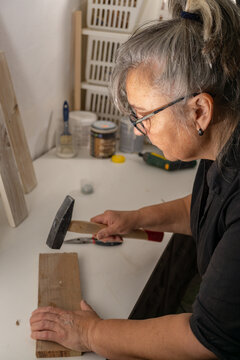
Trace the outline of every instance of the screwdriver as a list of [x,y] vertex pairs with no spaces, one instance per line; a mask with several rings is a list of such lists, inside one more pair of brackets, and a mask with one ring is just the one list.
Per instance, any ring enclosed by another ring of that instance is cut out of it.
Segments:
[[162,155],[152,152],[147,152],[143,153],[139,153],[138,155],[142,157],[145,162],[149,165],[150,165],[163,169],[167,171],[179,170],[181,169],[192,168],[196,166],[197,162],[196,160],[190,161],[186,161],[188,162],[178,160],[176,161],[170,161],[167,159]]

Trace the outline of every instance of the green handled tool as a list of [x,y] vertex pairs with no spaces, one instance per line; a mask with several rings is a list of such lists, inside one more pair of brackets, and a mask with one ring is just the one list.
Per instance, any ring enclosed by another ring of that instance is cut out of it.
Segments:
[[170,171],[183,169],[192,168],[196,166],[197,162],[196,160],[190,161],[187,162],[178,160],[176,161],[170,161],[167,159],[162,155],[152,152],[147,152],[143,153],[139,153],[139,154],[147,164],[158,167],[167,171]]

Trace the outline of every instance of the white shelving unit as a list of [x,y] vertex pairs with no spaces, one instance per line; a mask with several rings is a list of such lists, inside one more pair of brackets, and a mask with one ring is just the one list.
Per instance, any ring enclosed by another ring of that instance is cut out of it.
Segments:
[[[111,100],[108,87],[114,65],[115,55],[118,47],[130,37],[133,30],[136,25],[136,21],[143,4],[145,0],[88,0],[87,19],[87,28],[82,28],[82,35],[87,36],[87,51],[86,56],[85,79],[87,81],[81,83],[81,88],[86,91],[85,104],[85,110],[93,112],[97,114],[99,120],[109,120],[117,123],[122,116],[120,112],[116,109]],[[159,16],[160,19],[167,17],[167,11],[166,0],[161,0],[161,6]]]
[[101,30],[131,33],[135,25],[138,14],[142,6],[143,0],[88,0],[87,19],[87,26],[94,29]]
[[121,117],[121,115],[112,102],[109,93],[108,87],[114,64],[115,55],[118,47],[128,39],[135,25],[137,16],[144,0],[90,0],[88,3],[87,18],[87,28],[82,29],[82,35],[87,36],[87,48],[86,59],[85,76],[86,82],[82,82],[81,88],[86,91],[85,104],[85,110],[95,112],[100,120],[108,120],[117,123]]
[[114,56],[118,47],[129,38],[130,34],[106,31],[84,28],[82,31],[82,35],[88,36],[86,59],[85,76],[86,81],[81,83],[81,88],[86,91],[85,104],[85,109],[97,114],[99,120],[107,120],[117,123],[122,115],[121,114],[114,105],[110,97],[108,86],[114,63]]

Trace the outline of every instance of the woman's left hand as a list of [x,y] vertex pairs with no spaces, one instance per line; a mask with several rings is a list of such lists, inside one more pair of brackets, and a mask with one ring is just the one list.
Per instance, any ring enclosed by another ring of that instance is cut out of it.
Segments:
[[91,351],[91,332],[97,323],[101,320],[91,307],[84,301],[81,301],[79,311],[68,311],[53,307],[41,307],[34,311],[30,319],[31,331],[31,337],[36,340],[46,340],[56,342],[70,349],[83,352]]

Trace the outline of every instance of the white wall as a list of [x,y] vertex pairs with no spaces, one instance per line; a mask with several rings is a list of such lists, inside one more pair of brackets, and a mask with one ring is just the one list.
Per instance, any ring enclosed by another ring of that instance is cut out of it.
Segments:
[[53,130],[52,122],[61,117],[61,112],[63,101],[71,97],[72,85],[72,37],[71,33],[72,19],[72,11],[84,7],[85,0],[0,0],[0,50],[5,52],[12,78],[29,146],[33,159],[47,150],[53,143]]
[[[72,12],[77,9],[83,9],[83,22],[86,12],[87,0],[0,0],[0,50],[5,52],[12,78],[26,134],[32,157],[36,158],[53,146],[55,141],[54,136],[55,124],[62,118],[62,104],[65,99],[72,101],[72,55],[73,51],[72,40]],[[144,0],[142,10],[137,22],[139,23],[158,18],[163,0]]]
[[143,0],[143,4],[141,10],[141,12],[138,17],[137,21],[140,25],[149,21],[159,19],[160,17],[165,19],[169,17],[168,10],[168,0]]

